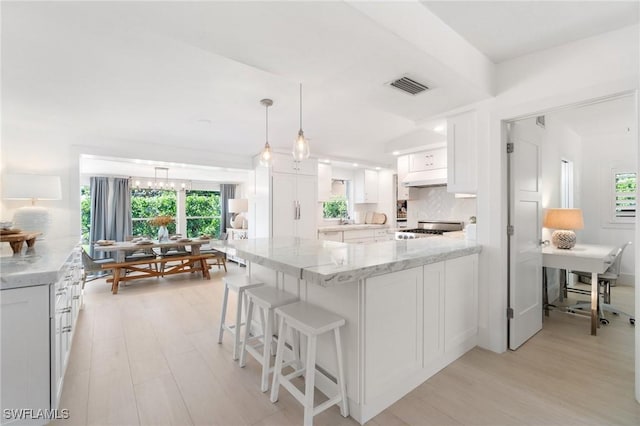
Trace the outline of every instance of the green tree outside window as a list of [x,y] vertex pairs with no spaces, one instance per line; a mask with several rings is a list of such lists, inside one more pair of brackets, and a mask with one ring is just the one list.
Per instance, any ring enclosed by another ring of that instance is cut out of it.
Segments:
[[343,218],[348,216],[348,207],[347,198],[343,196],[335,196],[329,201],[323,203],[323,214],[324,218]]

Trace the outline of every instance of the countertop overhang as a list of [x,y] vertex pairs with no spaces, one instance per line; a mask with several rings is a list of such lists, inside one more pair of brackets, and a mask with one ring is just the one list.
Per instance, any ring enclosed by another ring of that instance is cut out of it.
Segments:
[[357,230],[378,229],[390,229],[388,224],[346,224],[344,225],[330,225],[326,226],[318,227],[318,232],[324,232],[347,231]]
[[373,276],[402,270],[481,252],[481,246],[474,241],[441,237],[381,242],[366,244],[352,244],[329,241],[312,240],[296,238],[253,239],[227,241],[228,245],[235,248],[238,256],[256,264],[273,269],[318,285],[329,286],[354,281]]

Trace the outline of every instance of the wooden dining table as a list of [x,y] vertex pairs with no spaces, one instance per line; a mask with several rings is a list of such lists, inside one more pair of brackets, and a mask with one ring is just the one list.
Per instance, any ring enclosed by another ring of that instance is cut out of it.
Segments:
[[191,253],[194,255],[199,255],[201,246],[217,240],[195,238],[188,241],[184,240],[170,240],[166,242],[160,242],[156,240],[150,240],[150,242],[145,244],[141,244],[138,242],[125,241],[127,242],[115,242],[112,244],[106,245],[94,244],[94,252],[108,252],[115,253],[114,259],[118,263],[124,262],[128,251],[129,252],[153,248],[168,249],[189,246],[191,247]]

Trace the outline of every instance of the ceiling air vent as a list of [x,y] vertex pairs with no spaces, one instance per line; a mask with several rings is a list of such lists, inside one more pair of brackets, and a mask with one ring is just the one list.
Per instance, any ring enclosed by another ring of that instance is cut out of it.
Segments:
[[409,94],[414,95],[418,94],[425,91],[429,89],[429,87],[410,78],[406,77],[401,78],[396,80],[389,83],[392,86]]

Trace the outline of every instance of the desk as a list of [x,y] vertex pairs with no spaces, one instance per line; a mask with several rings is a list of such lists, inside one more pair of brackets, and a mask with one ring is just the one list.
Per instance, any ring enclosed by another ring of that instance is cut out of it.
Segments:
[[150,244],[138,244],[130,242],[117,242],[111,245],[94,245],[94,252],[116,252],[115,262],[120,263],[125,261],[126,252],[131,251],[135,251],[153,248],[172,248],[190,246],[191,248],[192,254],[196,255],[200,254],[200,247],[204,244],[210,244],[212,240],[207,240],[193,239],[192,241],[182,242],[175,241],[161,242],[155,240]]
[[598,274],[605,272],[612,262],[615,255],[616,247],[610,246],[586,244],[578,244],[573,248],[568,250],[564,249],[559,249],[550,246],[542,249],[543,259],[543,266],[552,268],[591,272],[591,335],[595,336],[598,324]]

